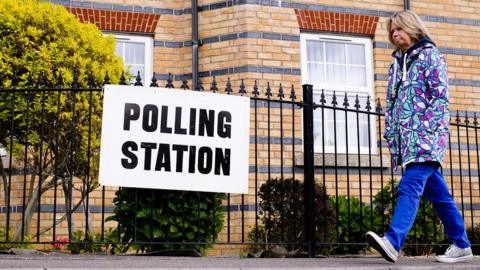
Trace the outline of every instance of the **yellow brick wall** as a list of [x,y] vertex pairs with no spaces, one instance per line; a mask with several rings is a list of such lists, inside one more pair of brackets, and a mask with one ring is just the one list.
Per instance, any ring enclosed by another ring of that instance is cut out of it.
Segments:
[[[199,72],[246,66],[265,66],[300,69],[300,42],[260,38],[240,38],[204,44],[199,48]],[[199,39],[246,32],[256,32],[300,36],[300,31],[294,9],[287,7],[277,7],[248,4],[221,8],[199,12]],[[258,81],[260,96],[264,98],[268,81],[275,98],[281,82],[288,100],[292,83],[296,91],[297,100],[301,100],[301,75],[252,72],[245,72],[215,76],[220,92],[224,93],[228,77],[236,94],[243,78],[250,97],[254,81]],[[441,48],[475,50],[480,51],[480,26],[470,25],[425,21],[436,44]],[[412,9],[424,16],[441,16],[450,18],[479,20],[480,2],[474,0],[468,1],[444,0],[411,1]],[[180,48],[154,47],[154,71],[159,74],[167,74],[182,75],[191,72],[191,47],[187,46]],[[285,4],[298,3],[331,7],[390,12],[403,10],[403,0],[326,0],[322,1],[310,0],[281,1]],[[191,40],[191,14],[175,15],[162,15],[159,21],[154,38],[159,41],[182,42]],[[445,54],[449,68],[449,79],[456,80],[480,81],[480,55]],[[450,85],[451,110],[478,111],[477,107],[480,103],[480,88],[473,86]],[[271,137],[280,137],[279,122],[284,122],[283,136],[291,138],[294,130],[295,138],[302,139],[302,119],[301,110],[295,110],[294,128],[292,128],[292,112],[286,109],[281,120],[278,108],[272,108],[270,121]],[[338,194],[360,195],[360,183],[355,168],[351,168],[349,182],[345,181],[345,175],[317,175],[317,181],[325,181],[330,195],[334,195],[338,187]],[[190,8],[190,1],[116,0],[95,0],[94,2],[176,9]],[[373,60],[374,74],[386,76],[391,59],[392,49],[373,48]],[[369,196],[377,193],[380,189],[380,175],[374,174],[371,185],[368,175],[361,175],[361,183],[363,200],[369,203]],[[255,201],[255,178],[259,187],[268,177],[267,173],[250,173],[249,184],[249,194],[244,196],[244,203],[251,206]],[[258,107],[257,112],[257,136],[268,137],[267,107]],[[462,182],[465,202],[469,201],[469,177],[454,176],[453,187],[457,202],[460,202],[460,187]],[[231,212],[231,241],[241,241],[241,212]],[[291,145],[285,145],[283,151],[283,166],[292,167],[294,155],[303,153],[302,145],[296,145],[294,154]],[[386,27],[387,17],[381,16],[375,33],[372,42],[388,43]],[[466,169],[466,152],[452,149],[452,167]],[[257,165],[263,167],[268,166],[267,144],[258,144]],[[377,80],[374,83],[374,98],[380,98],[383,106],[387,81]],[[218,245],[210,254],[238,253],[242,246],[234,245],[230,246]],[[271,144],[270,164],[277,167],[281,165],[279,144]],[[478,175],[472,178],[472,194],[474,202],[480,203]],[[248,227],[254,222],[255,214],[247,210],[244,232],[248,234]],[[255,159],[254,144],[250,145],[250,165],[254,165]],[[231,204],[240,204],[242,196],[231,194]],[[205,89],[209,89],[213,76],[202,78]],[[250,117],[252,121],[250,135],[254,137],[254,109],[252,108]],[[216,3],[218,0],[201,0],[199,6]],[[478,170],[476,156],[470,160],[472,169]],[[446,170],[450,169],[450,156],[448,152],[445,163]],[[385,182],[391,179],[387,170],[383,178]],[[463,131],[460,141],[466,144],[466,137]],[[220,241],[226,240],[226,228],[221,236]],[[295,178],[303,180],[303,175],[296,173]],[[279,173],[272,173],[271,177],[280,177]],[[387,156],[387,148],[382,148],[383,154]],[[475,219],[477,223],[480,216],[477,212]],[[470,215],[470,211],[465,211],[466,218]],[[446,176],[450,185],[452,177]],[[177,81],[173,83],[178,87],[181,83]],[[284,177],[292,177],[291,172]],[[15,203],[19,203],[19,198],[15,198]],[[114,193],[108,194],[110,200]],[[15,188],[21,188],[20,182]],[[98,197],[94,202],[98,206]],[[373,191],[370,195],[370,185]]]

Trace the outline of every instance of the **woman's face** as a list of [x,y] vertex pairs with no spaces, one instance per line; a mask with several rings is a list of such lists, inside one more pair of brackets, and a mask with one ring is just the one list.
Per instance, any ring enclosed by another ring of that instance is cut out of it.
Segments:
[[402,28],[397,25],[393,23],[392,23],[390,31],[393,40],[396,47],[400,48],[404,50],[405,50],[411,47],[414,43],[412,39]]

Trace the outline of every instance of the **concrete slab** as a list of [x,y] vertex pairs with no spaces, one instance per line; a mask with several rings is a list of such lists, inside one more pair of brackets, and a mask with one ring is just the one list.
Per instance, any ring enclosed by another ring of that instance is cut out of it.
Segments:
[[467,262],[454,264],[443,264],[436,262],[433,257],[402,257],[394,264],[386,262],[383,258],[375,256],[320,258],[309,259],[305,258],[253,259],[247,259],[238,257],[204,257],[200,258],[178,257],[119,256],[89,255],[38,255],[32,256],[0,255],[0,269],[46,269],[50,270],[59,269],[113,269],[117,270],[130,269],[198,269],[253,270],[289,269],[294,270],[337,270],[344,269],[367,270],[454,270],[458,269],[467,270],[480,270],[480,257],[476,256],[473,260]]

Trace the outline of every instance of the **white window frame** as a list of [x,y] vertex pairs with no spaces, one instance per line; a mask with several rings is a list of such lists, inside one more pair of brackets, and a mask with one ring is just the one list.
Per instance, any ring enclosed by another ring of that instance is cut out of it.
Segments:
[[[300,37],[301,45],[301,76],[302,84],[313,84],[314,95],[320,95],[323,88],[325,95],[332,95],[335,90],[339,107],[344,107],[342,105],[345,94],[352,95],[369,95],[373,109],[375,107],[374,96],[373,54],[373,47],[371,38],[350,36],[338,34],[331,34],[301,33]],[[307,47],[306,45],[308,40],[349,43],[364,45],[365,53],[366,85],[362,87],[361,86],[341,85],[334,85],[319,83],[311,83],[308,78]],[[370,121],[371,126],[370,129],[371,138],[370,147],[370,152],[368,147],[360,147],[360,153],[365,154],[369,153],[377,154],[378,150],[377,148],[376,117],[371,116]],[[337,142],[337,148],[336,153],[341,154],[346,154],[346,146],[341,142]],[[325,145],[325,153],[335,153],[335,147]],[[320,153],[323,151],[322,146],[315,144],[315,152]],[[349,154],[357,153],[359,149],[349,146]],[[348,107],[353,109],[354,99],[349,99],[350,107]],[[361,103],[361,110],[365,110],[365,104]],[[344,118],[342,111],[337,111],[337,118],[340,112]],[[313,102],[319,103],[318,99]],[[330,103],[325,105],[331,106]]]
[[0,159],[1,157],[5,157],[7,156],[7,152],[5,147],[0,143]]
[[[117,40],[136,43],[141,43],[145,44],[144,60],[145,66],[145,78],[142,78],[142,83],[147,86],[151,80],[153,76],[153,37],[149,36],[145,36],[129,34],[107,33],[110,34]],[[138,74],[132,74],[136,77]]]

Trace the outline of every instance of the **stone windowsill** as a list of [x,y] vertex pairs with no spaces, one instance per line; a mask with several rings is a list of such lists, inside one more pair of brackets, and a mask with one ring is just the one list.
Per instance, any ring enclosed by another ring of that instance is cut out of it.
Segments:
[[9,168],[10,165],[9,158],[5,156],[2,156],[1,159],[2,159],[3,167],[5,168]]

